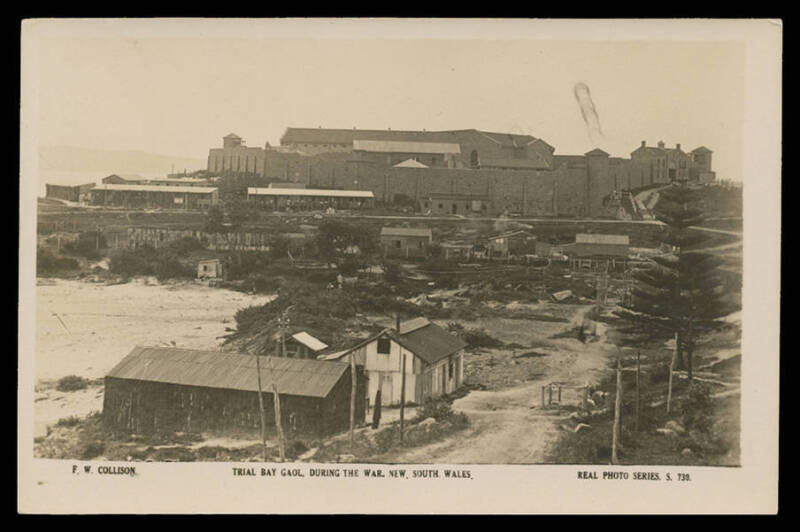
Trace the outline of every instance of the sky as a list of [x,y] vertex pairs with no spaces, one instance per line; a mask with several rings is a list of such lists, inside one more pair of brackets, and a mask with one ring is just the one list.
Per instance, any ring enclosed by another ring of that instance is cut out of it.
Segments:
[[[598,146],[614,156],[626,157],[645,140],[652,146],[662,139],[669,147],[679,143],[685,152],[701,145],[711,148],[718,178],[741,181],[745,56],[742,42],[503,40],[291,39],[199,37],[64,37],[42,38],[38,51],[38,137],[40,145],[61,145],[110,150],[140,150],[167,155],[205,159],[209,148],[221,146],[223,136],[232,132],[242,136],[249,146],[277,145],[286,127],[310,127],[431,130],[467,129],[530,134],[556,147],[556,154],[582,154]],[[587,86],[599,121],[599,133],[585,124],[574,90],[577,83]]]

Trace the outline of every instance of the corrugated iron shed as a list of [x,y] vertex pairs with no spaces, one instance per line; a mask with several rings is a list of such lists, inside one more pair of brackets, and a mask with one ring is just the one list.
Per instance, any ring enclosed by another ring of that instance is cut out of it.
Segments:
[[[107,377],[123,379],[167,383],[171,384],[246,391],[258,391],[258,379],[255,356],[231,353],[174,348],[137,346],[108,373]],[[261,378],[263,391],[270,393],[274,377],[279,393],[297,396],[326,397],[350,366],[344,363],[289,358],[261,357]]]

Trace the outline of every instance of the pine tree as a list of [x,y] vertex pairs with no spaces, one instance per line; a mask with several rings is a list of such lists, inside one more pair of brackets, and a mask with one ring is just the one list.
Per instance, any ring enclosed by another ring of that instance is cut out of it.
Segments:
[[690,206],[696,199],[696,192],[684,184],[661,189],[655,217],[666,225],[656,239],[668,247],[669,253],[653,257],[655,264],[652,268],[633,272],[635,283],[631,300],[627,308],[616,313],[640,328],[656,328],[676,334],[677,369],[687,368],[689,380],[693,378],[693,354],[697,338],[702,332],[715,325],[715,320],[734,310],[722,300],[721,288],[723,283],[717,272],[721,261],[716,256],[691,248],[709,239],[707,235],[690,228],[703,221],[702,211]]

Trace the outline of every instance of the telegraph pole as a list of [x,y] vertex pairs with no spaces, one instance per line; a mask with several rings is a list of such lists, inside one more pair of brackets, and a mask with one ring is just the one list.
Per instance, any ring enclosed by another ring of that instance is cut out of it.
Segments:
[[259,350],[256,354],[257,371],[258,379],[258,395],[260,415],[261,434],[263,450],[263,461],[266,462],[267,460],[266,427],[266,422],[262,390],[262,384],[260,366],[260,359],[261,355]]
[[616,388],[616,393],[614,415],[614,420],[612,436],[612,455],[611,460],[612,464],[618,464],[617,449],[620,437],[620,416],[622,397],[622,379],[621,358],[618,356],[617,361]]
[[401,396],[400,419],[400,439],[401,443],[403,442],[404,424],[405,397],[406,387],[406,353],[403,353],[402,358],[402,365],[401,388]]

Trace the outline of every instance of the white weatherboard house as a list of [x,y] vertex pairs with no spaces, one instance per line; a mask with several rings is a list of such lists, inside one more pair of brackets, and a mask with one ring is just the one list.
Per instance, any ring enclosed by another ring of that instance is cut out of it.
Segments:
[[[463,384],[463,350],[467,343],[424,318],[416,318],[401,323],[398,330],[386,329],[347,350],[319,357],[328,360],[348,360],[351,353],[355,358],[355,364],[364,366],[368,381],[367,387],[369,404],[375,404],[376,393],[380,388],[382,405],[398,405],[401,401],[403,372],[405,371],[405,401],[421,404],[426,397],[434,397],[453,392]],[[406,364],[404,369],[401,361],[406,354]]]

